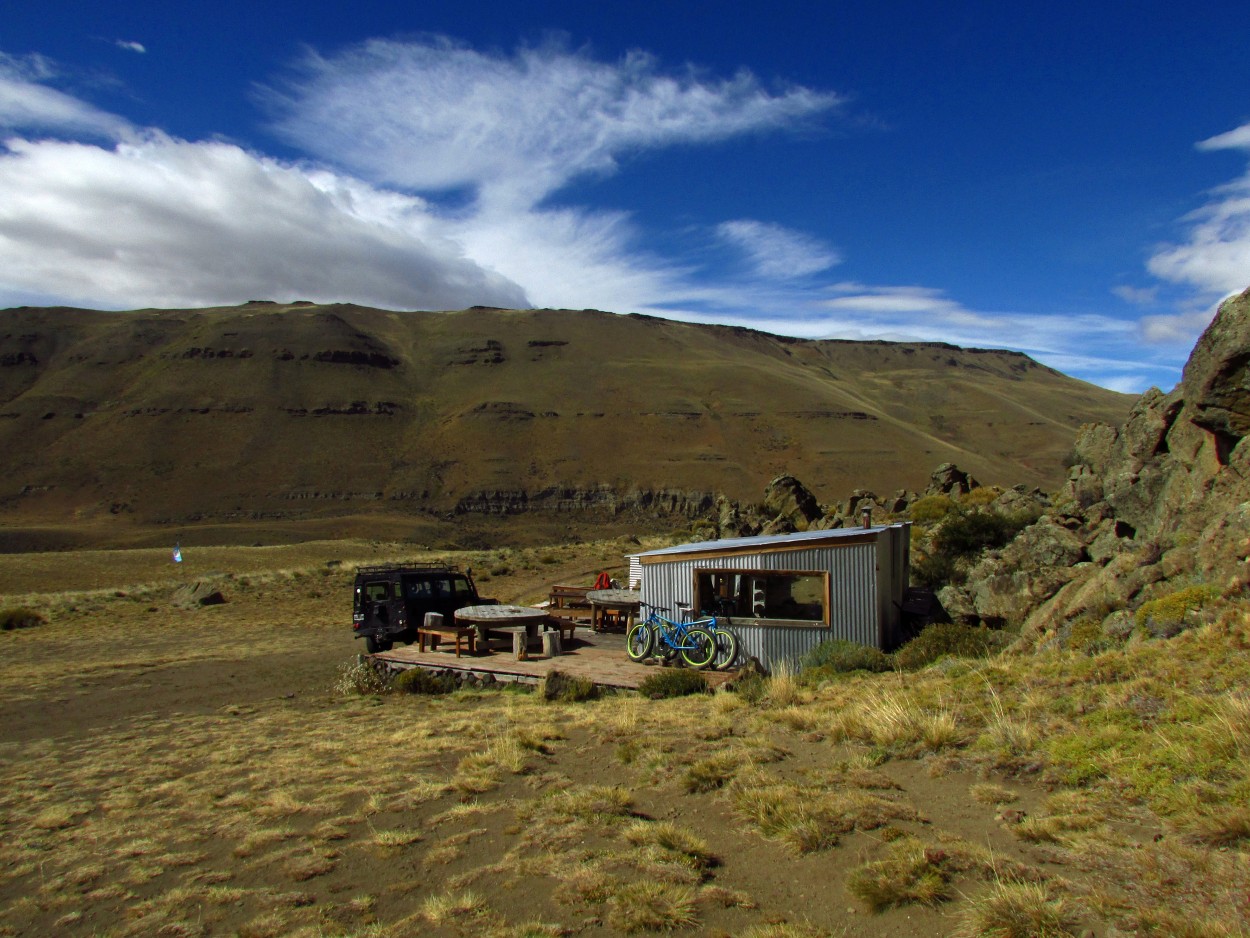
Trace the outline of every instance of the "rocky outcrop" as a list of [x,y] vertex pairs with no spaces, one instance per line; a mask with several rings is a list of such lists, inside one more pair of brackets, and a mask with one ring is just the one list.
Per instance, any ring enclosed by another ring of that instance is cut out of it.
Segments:
[[657,517],[676,516],[689,519],[712,517],[717,505],[716,498],[710,493],[675,490],[635,490],[623,493],[608,485],[590,487],[555,486],[532,492],[524,490],[495,490],[478,492],[459,500],[453,510],[453,514],[515,515],[530,512],[575,513],[597,512],[614,516],[636,514]]
[[1193,351],[1179,386],[1168,395],[1154,388],[1142,396],[1122,426],[1086,425],[1078,432],[1068,481],[1054,497],[1049,512],[1001,551],[991,552],[974,567],[963,587],[943,589],[942,598],[949,612],[968,621],[1009,622],[1022,626],[1022,647],[1031,647],[1061,634],[1077,618],[1097,619],[1106,630],[1124,631],[1125,611],[1182,586],[1206,584],[1224,593],[1240,591],[1250,584],[1247,556],[1250,543],[1250,445],[1244,442],[1250,430],[1250,290],[1225,302]]

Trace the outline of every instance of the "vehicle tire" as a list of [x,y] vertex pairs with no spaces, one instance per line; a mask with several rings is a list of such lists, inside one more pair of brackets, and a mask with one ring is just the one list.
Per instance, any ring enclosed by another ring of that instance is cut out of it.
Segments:
[[701,628],[694,628],[687,631],[680,653],[683,661],[690,667],[701,670],[710,667],[717,656],[717,643],[716,638],[711,632]]
[[721,670],[731,668],[736,661],[738,654],[738,640],[736,634],[728,628],[718,627],[714,633],[717,651],[713,664],[714,669]]
[[391,650],[393,643],[390,639],[388,639],[370,635],[366,637],[366,646],[368,653],[373,654]]
[[654,635],[650,626],[645,622],[634,625],[629,631],[626,637],[626,649],[629,658],[636,662],[643,662],[651,656],[654,645]]

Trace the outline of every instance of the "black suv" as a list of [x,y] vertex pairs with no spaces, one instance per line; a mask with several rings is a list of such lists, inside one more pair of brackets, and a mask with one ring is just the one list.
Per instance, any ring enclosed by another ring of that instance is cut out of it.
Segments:
[[440,563],[416,563],[403,565],[359,567],[356,572],[353,599],[353,628],[356,639],[364,636],[369,653],[389,650],[397,639],[409,644],[417,639],[416,629],[423,623],[426,612],[439,612],[450,622],[459,608],[491,601],[479,598],[470,570],[462,572],[456,566]]

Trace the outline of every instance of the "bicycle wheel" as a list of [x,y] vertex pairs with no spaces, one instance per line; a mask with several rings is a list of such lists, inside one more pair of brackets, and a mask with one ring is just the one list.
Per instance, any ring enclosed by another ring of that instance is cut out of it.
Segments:
[[716,641],[716,655],[712,666],[718,670],[731,668],[736,661],[738,654],[738,640],[736,634],[731,630],[722,626],[718,626],[714,633]]
[[642,622],[634,625],[626,636],[626,648],[628,657],[635,662],[642,662],[651,656],[654,645],[654,635],[649,623]]
[[689,666],[696,669],[704,669],[710,666],[716,657],[717,645],[715,636],[705,629],[699,628],[688,629],[680,650],[682,660]]

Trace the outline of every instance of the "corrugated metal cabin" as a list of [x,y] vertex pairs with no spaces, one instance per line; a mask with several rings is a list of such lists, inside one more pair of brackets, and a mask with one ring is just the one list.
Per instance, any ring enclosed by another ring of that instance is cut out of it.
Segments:
[[685,603],[694,611],[728,616],[740,642],[740,658],[754,656],[767,669],[796,660],[825,639],[841,638],[890,651],[902,641],[902,604],[908,584],[910,559],[910,523],[882,526],[813,531],[782,535],[735,538],[681,545],[634,555],[641,570],[641,599],[652,606],[667,607],[672,615]]

